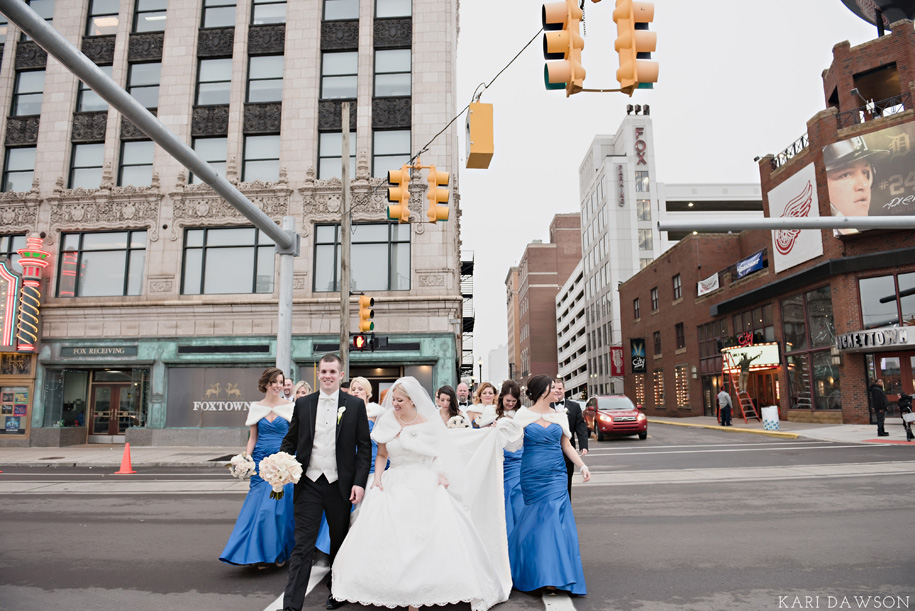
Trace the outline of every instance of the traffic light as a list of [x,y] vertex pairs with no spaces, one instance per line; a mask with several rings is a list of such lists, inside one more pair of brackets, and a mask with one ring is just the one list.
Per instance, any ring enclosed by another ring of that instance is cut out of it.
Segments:
[[545,64],[544,72],[545,87],[549,90],[565,88],[567,97],[582,90],[586,73],[581,63],[581,53],[584,46],[584,41],[579,32],[583,13],[576,0],[566,0],[562,2],[544,4],[542,8],[542,21],[544,30],[543,47],[544,59],[549,60],[563,60]]
[[387,206],[387,215],[389,220],[397,220],[401,223],[409,223],[409,207],[410,195],[409,191],[410,175],[410,166],[404,163],[400,170],[390,170],[388,173],[388,182],[391,185],[388,190],[388,200],[395,203]]
[[449,202],[449,190],[441,187],[448,187],[450,176],[448,172],[438,171],[434,165],[430,165],[428,176],[429,187],[427,197],[429,201],[427,215],[430,222],[435,223],[439,220],[447,221],[449,217],[449,206],[440,205]]
[[359,331],[364,332],[368,332],[374,330],[374,324],[372,320],[374,316],[374,311],[372,308],[374,305],[374,299],[365,295],[359,296]]
[[652,84],[658,80],[659,66],[657,62],[649,61],[651,52],[656,51],[657,33],[648,31],[648,23],[654,20],[654,4],[650,2],[634,2],[630,0],[616,0],[616,4],[612,19],[617,25],[618,36],[614,46],[619,55],[619,67],[617,77],[621,90],[631,96],[635,88],[653,88]]
[[355,350],[362,351],[368,346],[369,340],[365,335],[361,334],[357,334],[353,336],[353,347]]
[[466,168],[471,169],[488,169],[494,152],[493,105],[479,102],[471,102],[466,123],[467,143],[467,154]]

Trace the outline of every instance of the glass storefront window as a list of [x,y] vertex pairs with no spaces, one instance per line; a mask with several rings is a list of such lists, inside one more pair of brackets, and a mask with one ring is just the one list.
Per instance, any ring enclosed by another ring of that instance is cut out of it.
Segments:
[[835,335],[830,287],[826,286],[806,294],[808,328],[811,348],[817,348],[831,346],[835,343]]
[[810,409],[812,405],[808,372],[808,353],[786,355],[789,383],[788,393],[789,395],[789,407],[792,409]]
[[859,279],[859,290],[864,327],[866,329],[882,327],[898,324],[898,316],[894,278],[892,275]]
[[816,409],[841,409],[840,377],[836,366],[832,365],[832,360],[829,352],[821,351],[812,353],[815,399]]
[[902,313],[902,324],[915,324],[915,273],[898,274],[898,286],[900,302]]
[[806,324],[804,312],[803,296],[799,294],[786,299],[781,302],[783,321],[784,338],[786,343],[785,352],[791,352],[799,350],[805,350],[807,347],[807,341]]
[[89,370],[50,369],[46,372],[44,391],[44,427],[65,426],[63,427],[85,426],[87,416],[86,411],[88,402]]

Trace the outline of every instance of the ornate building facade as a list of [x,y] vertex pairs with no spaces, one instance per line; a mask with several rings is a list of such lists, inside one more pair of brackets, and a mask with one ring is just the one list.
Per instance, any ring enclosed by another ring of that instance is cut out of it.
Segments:
[[[32,0],[31,6],[277,223],[291,215],[302,240],[293,275],[292,377],[315,386],[314,365],[324,352],[339,352],[342,101],[351,102],[352,291],[375,298],[375,333],[388,337],[388,345],[373,352],[351,352],[349,375],[369,377],[377,394],[401,375],[415,375],[428,390],[457,382],[461,357],[462,301],[459,244],[460,196],[452,179],[449,222],[424,223],[425,175],[413,172],[410,225],[387,221],[387,174],[422,151],[421,161],[457,175],[457,127],[435,137],[457,111],[454,90],[458,14],[456,1],[408,0],[112,0],[108,2]],[[39,337],[33,357],[8,349],[1,357],[19,364],[7,378],[0,372],[0,392],[12,398],[0,445],[45,445],[127,441],[139,445],[218,445],[243,443],[246,402],[258,399],[257,377],[276,360],[279,278],[272,241],[231,206],[9,23],[0,59],[0,103],[11,111],[1,125],[3,172],[0,196],[0,252],[17,272],[26,236],[40,236],[51,259],[43,278]]]

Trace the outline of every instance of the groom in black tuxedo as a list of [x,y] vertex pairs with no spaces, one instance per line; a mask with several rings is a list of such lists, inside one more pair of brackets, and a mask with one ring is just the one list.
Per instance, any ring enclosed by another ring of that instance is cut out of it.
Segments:
[[[334,354],[327,354],[320,360],[318,369],[319,391],[297,399],[288,432],[281,445],[280,451],[295,454],[303,469],[303,474],[294,491],[295,545],[290,561],[289,576],[283,600],[284,611],[300,611],[303,605],[312,566],[316,541],[320,527],[322,514],[326,515],[330,538],[330,558],[331,564],[348,531],[352,505],[362,500],[369,473],[372,449],[364,401],[339,390],[343,374],[341,358]],[[326,604],[327,609],[335,609],[344,604],[329,595]]]
[[[584,420],[581,405],[571,399],[565,399],[564,392],[564,381],[558,377],[553,382],[553,390],[554,402],[550,405],[558,411],[565,411],[568,417],[571,436],[570,441],[573,449],[577,449],[582,457],[588,454],[588,429]],[[571,500],[572,478],[575,466],[564,454],[568,475],[568,492]]]

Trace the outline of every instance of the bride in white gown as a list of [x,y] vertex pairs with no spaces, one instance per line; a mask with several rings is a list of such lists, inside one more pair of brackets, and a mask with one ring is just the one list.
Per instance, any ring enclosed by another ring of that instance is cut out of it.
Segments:
[[389,470],[376,470],[373,484],[333,564],[333,598],[361,604],[390,607],[421,607],[466,602],[476,611],[482,611],[508,599],[511,589],[502,494],[502,448],[508,438],[516,445],[521,438],[509,423],[500,428],[447,430],[428,394],[414,377],[399,378],[385,398],[385,413],[377,420],[371,436],[378,444],[378,465],[390,458]]

